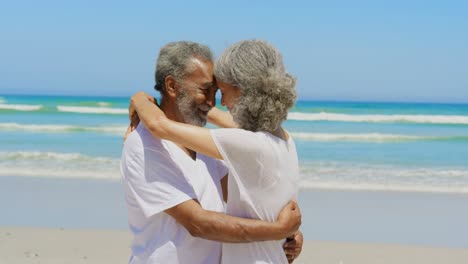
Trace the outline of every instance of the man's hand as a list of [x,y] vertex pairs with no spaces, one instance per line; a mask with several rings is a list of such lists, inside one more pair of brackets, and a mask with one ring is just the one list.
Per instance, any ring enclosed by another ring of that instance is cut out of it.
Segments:
[[283,248],[286,256],[288,260],[288,263],[292,263],[300,254],[302,250],[303,242],[303,236],[302,234],[299,230],[294,236],[290,237],[288,237],[286,242],[284,243]]
[[301,218],[302,218],[300,210],[296,202],[294,201],[290,201],[281,211],[278,217],[276,222],[279,223],[285,232],[285,237],[287,237],[294,236],[298,230],[301,224]]

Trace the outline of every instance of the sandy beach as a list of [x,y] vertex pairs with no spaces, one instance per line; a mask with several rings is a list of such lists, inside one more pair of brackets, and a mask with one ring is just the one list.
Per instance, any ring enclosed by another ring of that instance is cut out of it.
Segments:
[[[61,264],[65,263],[72,264],[103,264],[110,263],[114,264],[127,263],[130,252],[129,248],[131,237],[127,231],[121,230],[66,229],[54,228],[30,228],[0,227],[0,264]],[[445,264],[468,263],[468,249],[453,249],[437,247],[427,247],[392,245],[347,243],[312,241],[306,241],[301,256],[294,263],[345,264],[389,264],[402,263],[415,264],[419,263],[424,264]]]
[[[468,228],[468,196],[455,194],[349,191],[314,190],[301,192],[299,197],[303,218],[301,229],[306,240],[301,256],[295,263],[373,264],[384,263],[423,263],[468,264]],[[77,179],[66,179],[62,180],[26,177],[0,177],[0,206],[2,213],[0,220],[0,264],[17,264],[40,263],[44,264],[67,263],[127,263],[129,258],[131,237],[127,228],[127,217],[120,182]]]

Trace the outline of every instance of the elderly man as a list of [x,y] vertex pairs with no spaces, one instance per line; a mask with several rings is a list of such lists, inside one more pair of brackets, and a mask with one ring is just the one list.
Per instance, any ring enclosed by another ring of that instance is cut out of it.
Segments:
[[[200,154],[171,142],[155,138],[140,124],[133,132],[128,131],[122,154],[121,169],[128,211],[130,229],[134,236],[130,263],[219,263],[221,256],[221,242],[246,242],[283,239],[296,233],[301,221],[300,213],[293,202],[286,205],[275,223],[224,215],[223,191],[226,198],[227,169],[223,162]],[[156,66],[156,88],[161,94],[161,108],[169,119],[194,125],[202,126],[206,125],[208,111],[215,105],[215,87],[213,77],[212,53],[206,46],[191,42],[175,42],[168,44],[161,49]],[[298,254],[302,246],[302,239],[299,234],[299,243],[292,242],[284,248],[291,262]]]

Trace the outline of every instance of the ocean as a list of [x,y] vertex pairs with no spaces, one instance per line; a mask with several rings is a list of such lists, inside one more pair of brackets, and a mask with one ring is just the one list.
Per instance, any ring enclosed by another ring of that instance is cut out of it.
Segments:
[[[364,102],[323,102],[299,101],[291,111],[284,125],[295,140],[299,156],[301,176],[299,202],[303,217],[301,229],[307,240],[405,244],[468,248],[468,105],[458,104],[386,103]],[[120,182],[119,163],[124,133],[128,124],[127,109],[130,98],[44,96],[22,96],[2,95],[0,99],[0,206],[2,210],[0,226],[54,227],[73,228],[127,229],[127,218],[123,190]]]
[[[459,193],[468,193],[468,105],[455,104],[400,103],[346,102],[323,102],[299,101],[290,112],[284,125],[294,138],[297,146],[300,161],[301,189],[374,190]],[[129,98],[44,96],[20,96],[2,95],[0,99],[0,176],[24,176],[56,178],[60,179],[77,178],[116,180],[120,179],[119,166],[123,135],[128,124],[127,110]]]

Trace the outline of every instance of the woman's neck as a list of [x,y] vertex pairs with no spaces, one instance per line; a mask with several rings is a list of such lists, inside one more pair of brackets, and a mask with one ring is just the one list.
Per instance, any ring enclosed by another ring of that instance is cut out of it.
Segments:
[[284,129],[280,126],[279,128],[272,132],[270,133],[273,134],[275,136],[284,140],[287,141],[289,140],[289,136]]

